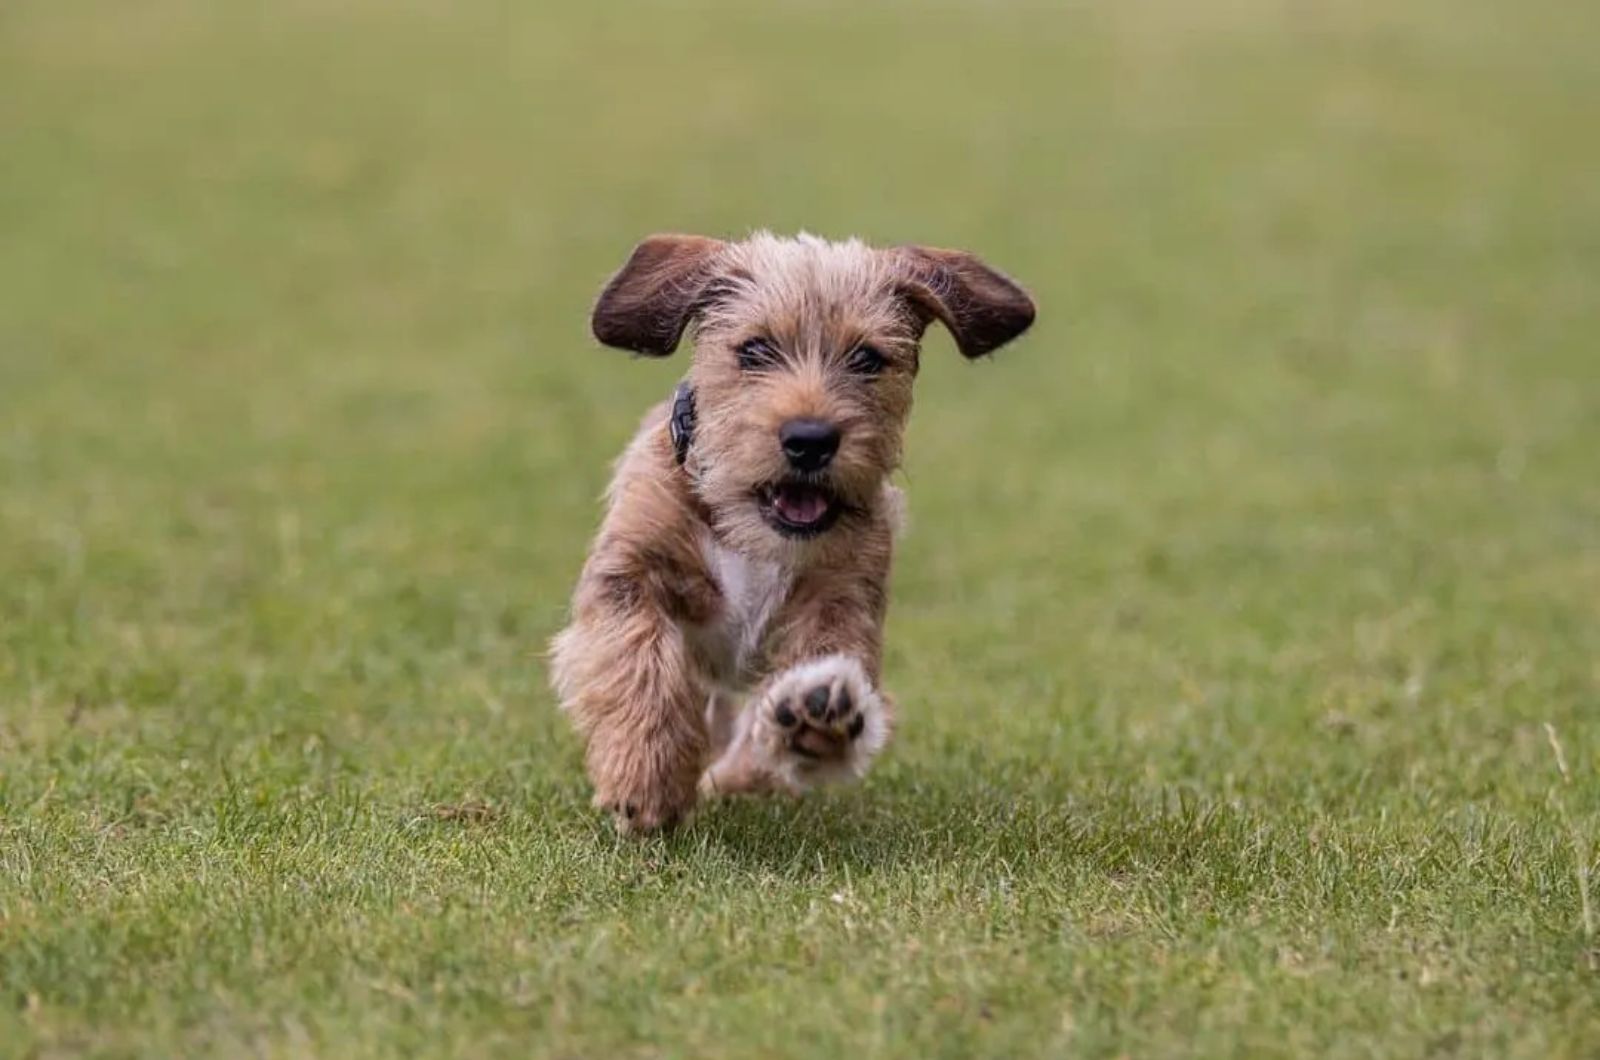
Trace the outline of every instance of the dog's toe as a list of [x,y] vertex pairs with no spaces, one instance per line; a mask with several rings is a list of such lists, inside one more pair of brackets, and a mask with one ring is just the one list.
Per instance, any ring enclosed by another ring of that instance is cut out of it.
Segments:
[[786,747],[803,758],[814,760],[831,760],[840,758],[848,749],[850,728],[861,720],[857,733],[864,729],[864,720],[854,707],[855,698],[850,693],[847,682],[834,675],[829,675],[800,693],[799,699],[803,706],[803,714],[796,716],[787,706],[787,699],[778,699],[772,709],[772,719],[787,732]]
[[828,720],[834,722],[843,722],[856,716],[854,701],[847,683],[841,683],[838,687],[827,715]]
[[686,807],[660,802],[597,798],[594,805],[609,814],[618,833],[627,836],[635,836],[670,831],[683,823],[690,816]]

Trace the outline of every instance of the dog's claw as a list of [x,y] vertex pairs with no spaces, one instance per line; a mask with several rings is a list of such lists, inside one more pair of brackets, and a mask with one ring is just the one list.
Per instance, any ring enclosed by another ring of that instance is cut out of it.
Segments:
[[609,816],[618,834],[626,836],[636,836],[669,831],[685,822],[690,815],[691,807],[636,801],[629,799],[614,798],[604,799],[596,798],[594,805]]

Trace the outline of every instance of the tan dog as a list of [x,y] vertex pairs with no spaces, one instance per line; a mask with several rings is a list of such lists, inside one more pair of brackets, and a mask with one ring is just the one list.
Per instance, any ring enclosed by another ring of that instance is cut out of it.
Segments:
[[657,830],[683,819],[701,795],[803,790],[820,781],[861,776],[890,736],[894,707],[878,685],[887,581],[901,495],[887,480],[899,464],[922,333],[937,318],[969,359],[984,355],[1021,334],[1034,320],[1034,304],[1019,286],[967,253],[916,247],[875,250],[861,243],[760,235],[738,243],[684,235],[656,235],[642,242],[600,295],[591,324],[601,343],[653,356],[667,355],[692,324],[696,354],[675,399],[653,408],[615,468],[606,515],[577,586],[570,625],[553,640],[553,684],[584,738],[597,804],[611,809],[622,832]]

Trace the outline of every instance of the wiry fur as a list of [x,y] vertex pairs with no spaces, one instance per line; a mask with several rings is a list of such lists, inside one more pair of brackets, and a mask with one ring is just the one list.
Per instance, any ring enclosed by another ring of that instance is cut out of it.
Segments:
[[[699,417],[685,464],[679,466],[666,427],[669,405],[653,408],[618,463],[607,497],[607,512],[575,592],[571,623],[553,641],[553,684],[587,743],[587,760],[598,803],[613,810],[624,831],[656,829],[682,819],[701,792],[801,791],[821,780],[859,776],[888,740],[893,704],[878,686],[888,573],[900,501],[888,478],[899,463],[922,332],[932,318],[946,322],[969,357],[986,352],[1027,328],[1034,309],[1022,290],[969,255],[921,248],[873,249],[858,241],[830,242],[805,235],[787,240],[762,233],[736,244],[680,235],[646,239],[602,294],[594,314],[595,335],[608,344],[664,356],[692,326],[697,350],[688,373]],[[782,424],[797,418],[819,419],[840,429],[839,449],[826,469],[809,477],[828,488],[841,514],[831,528],[812,538],[779,534],[763,515],[757,489],[793,474],[777,439]],[[781,351],[782,362],[756,372],[740,368],[738,346],[759,336]],[[885,369],[868,378],[850,369],[848,358],[862,344],[881,352]]]

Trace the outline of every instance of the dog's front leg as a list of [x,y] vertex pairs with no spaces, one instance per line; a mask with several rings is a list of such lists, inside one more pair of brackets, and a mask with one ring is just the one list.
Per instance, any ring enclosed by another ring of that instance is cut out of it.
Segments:
[[866,600],[838,600],[831,606],[808,606],[803,599],[777,631],[776,669],[751,697],[740,716],[733,739],[701,778],[700,787],[704,795],[779,791],[798,794],[820,783],[861,777],[889,739],[893,722],[893,701],[877,685],[880,608],[870,606],[882,596],[869,591]]
[[595,803],[611,811],[622,833],[653,831],[675,825],[689,813],[696,799],[696,780],[708,750],[703,711],[706,699],[680,626],[649,595],[636,592],[630,582],[619,581],[591,593],[581,592],[573,623],[557,637],[553,646],[554,678],[564,704],[587,741],[586,762],[595,790]]

